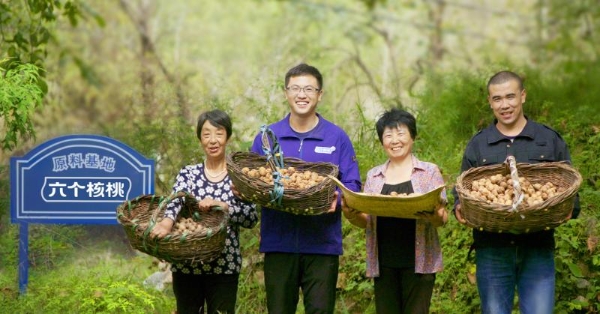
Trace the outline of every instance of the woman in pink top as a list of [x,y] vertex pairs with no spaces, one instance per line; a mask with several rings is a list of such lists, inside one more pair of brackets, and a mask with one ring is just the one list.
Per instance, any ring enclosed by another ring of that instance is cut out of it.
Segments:
[[[366,229],[367,263],[367,276],[374,279],[376,313],[428,313],[436,274],[443,269],[441,249],[436,228],[442,226],[447,222],[446,201],[446,193],[444,189],[439,204],[434,212],[419,214],[419,219],[407,219],[368,215],[348,207],[342,198],[342,207],[345,217],[354,225]],[[419,193],[424,194],[444,184],[443,178],[439,169],[435,164],[418,160],[411,152],[417,134],[416,121],[413,115],[405,111],[394,108],[384,113],[376,123],[376,127],[380,141],[388,157],[386,162],[369,170],[364,188],[364,193],[390,194],[394,192],[401,194]]]

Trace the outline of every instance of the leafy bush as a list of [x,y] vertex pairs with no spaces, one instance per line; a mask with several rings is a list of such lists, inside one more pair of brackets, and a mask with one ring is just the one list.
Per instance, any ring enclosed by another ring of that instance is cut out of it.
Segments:
[[61,265],[51,272],[40,271],[34,268],[31,275],[32,279],[28,286],[26,295],[18,296],[11,287],[11,293],[0,294],[0,312],[7,313],[69,313],[76,309],[81,313],[169,313],[175,308],[172,294],[143,287],[142,281],[150,273],[153,259],[145,255],[135,258],[126,259],[102,252],[88,255],[86,251],[80,259],[74,254],[69,255],[73,260],[62,260]]

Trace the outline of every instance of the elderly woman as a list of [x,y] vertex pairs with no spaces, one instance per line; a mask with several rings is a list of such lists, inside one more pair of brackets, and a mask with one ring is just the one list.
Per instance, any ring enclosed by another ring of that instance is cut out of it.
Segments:
[[[420,213],[418,219],[406,219],[368,215],[348,207],[342,198],[342,207],[345,217],[354,225],[366,229],[367,242],[367,276],[374,279],[376,313],[429,313],[429,309],[436,273],[442,270],[442,256],[436,228],[444,225],[447,220],[447,213],[445,209],[445,189],[440,203],[433,213]],[[394,192],[399,194],[426,193],[444,184],[440,169],[434,164],[421,161],[411,152],[417,133],[416,120],[410,113],[396,108],[385,112],[376,123],[377,132],[382,146],[388,157],[386,162],[368,171],[364,192],[388,195]]]
[[[229,223],[227,227],[227,237],[225,246],[220,256],[210,263],[196,264],[173,264],[171,268],[173,275],[173,288],[176,299],[178,314],[193,313],[204,313],[205,301],[208,313],[234,313],[236,301],[239,275],[242,263],[239,240],[239,227],[252,228],[258,223],[258,215],[254,205],[242,201],[234,196],[231,188],[232,184],[227,172],[226,163],[226,147],[232,133],[232,123],[230,118],[225,112],[218,110],[212,110],[201,114],[198,119],[196,133],[205,154],[205,159],[203,163],[186,166],[180,170],[173,187],[173,191],[186,191],[195,196],[199,201],[199,210],[208,210],[213,206],[219,206],[230,213]],[[182,206],[178,198],[166,206],[165,218],[150,233],[155,237],[163,237],[169,233]]]

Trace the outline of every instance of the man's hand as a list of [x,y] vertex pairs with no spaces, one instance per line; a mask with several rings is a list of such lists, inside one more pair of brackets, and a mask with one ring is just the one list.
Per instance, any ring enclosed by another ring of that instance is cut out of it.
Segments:
[[231,184],[231,193],[233,193],[233,197],[234,196],[238,198],[240,198],[240,191],[238,191],[235,187],[235,186],[232,181]]
[[333,203],[332,201],[330,208],[326,213],[334,213],[336,211],[337,207],[337,201],[339,194],[340,193],[336,190],[334,193]]
[[466,225],[466,220],[462,217],[461,210],[461,206],[460,204],[456,204],[455,211],[454,210],[455,216],[458,222],[464,225]]

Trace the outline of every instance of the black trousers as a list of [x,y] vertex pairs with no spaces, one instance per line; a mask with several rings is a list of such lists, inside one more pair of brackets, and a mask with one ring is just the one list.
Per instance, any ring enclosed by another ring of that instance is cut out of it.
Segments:
[[235,313],[235,309],[238,285],[239,274],[231,275],[201,275],[187,274],[180,272],[173,272],[173,289],[176,300],[178,314],[192,314],[205,313],[204,307],[206,301],[207,314],[228,313]]
[[339,262],[339,256],[335,255],[301,254],[287,253],[265,253],[264,262],[264,269],[268,311],[272,314],[295,314],[299,297],[299,289],[302,289],[305,313],[309,314],[326,313],[333,313],[335,306],[336,290]]
[[380,267],[380,276],[374,278],[374,286],[376,309],[376,313],[381,314],[386,314],[417,313],[428,314],[435,280],[435,274],[418,274],[414,272],[414,268],[396,268]]

